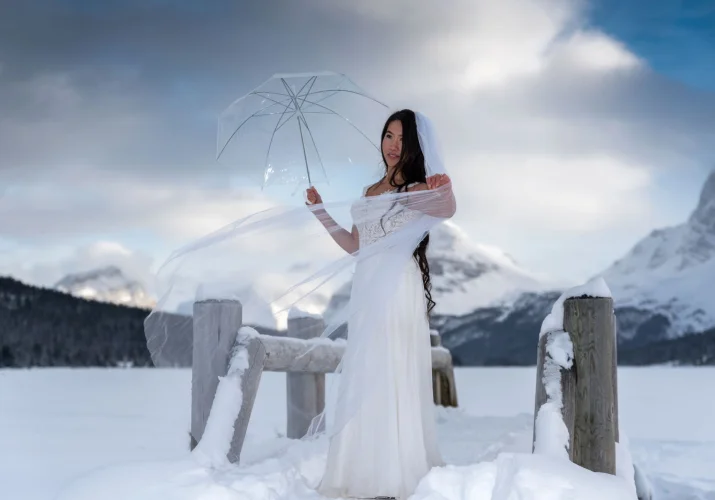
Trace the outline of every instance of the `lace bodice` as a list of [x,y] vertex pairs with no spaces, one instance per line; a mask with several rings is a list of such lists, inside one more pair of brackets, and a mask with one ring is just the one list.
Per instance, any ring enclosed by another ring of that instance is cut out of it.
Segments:
[[393,193],[397,190],[388,191],[379,195],[369,197],[367,202],[365,196],[367,188],[365,188],[361,200],[353,205],[351,213],[359,234],[359,244],[361,248],[376,242],[397,230],[404,225],[420,216],[420,212],[408,208],[393,199],[385,199],[384,194]]

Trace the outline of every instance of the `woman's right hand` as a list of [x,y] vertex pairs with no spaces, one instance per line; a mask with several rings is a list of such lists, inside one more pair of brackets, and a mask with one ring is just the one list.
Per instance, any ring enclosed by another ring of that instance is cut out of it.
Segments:
[[317,191],[315,187],[312,186],[306,190],[307,201],[305,205],[311,205],[320,204],[324,203],[320,195]]

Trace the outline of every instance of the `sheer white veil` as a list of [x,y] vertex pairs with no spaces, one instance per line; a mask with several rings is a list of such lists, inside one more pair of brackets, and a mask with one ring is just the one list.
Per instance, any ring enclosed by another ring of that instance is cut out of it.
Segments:
[[[299,310],[321,314],[326,322],[321,337],[330,338],[347,331],[347,343],[341,364],[334,414],[320,416],[308,434],[326,429],[329,435],[339,431],[360,408],[366,394],[385,374],[371,363],[370,349],[376,344],[373,334],[390,317],[389,305],[401,272],[413,257],[416,248],[435,225],[452,216],[456,207],[451,182],[435,189],[399,191],[368,197],[362,196],[364,186],[356,186],[355,196],[341,201],[327,201],[318,205],[280,206],[247,216],[176,250],[157,272],[159,302],[145,322],[147,345],[156,366],[190,366],[193,342],[191,331],[191,303],[201,299],[236,299],[242,303],[244,324],[251,325],[273,315],[277,329],[282,328],[289,312]],[[426,177],[447,173],[433,123],[418,111],[415,115],[419,142],[425,161]],[[332,233],[350,230],[351,223],[359,227],[380,227],[382,237],[350,254],[341,250],[333,240]]]
[[420,112],[415,112],[417,129],[420,146],[425,159],[425,168],[427,177],[439,174],[447,174],[442,151],[442,146],[439,140],[432,121],[426,116]]

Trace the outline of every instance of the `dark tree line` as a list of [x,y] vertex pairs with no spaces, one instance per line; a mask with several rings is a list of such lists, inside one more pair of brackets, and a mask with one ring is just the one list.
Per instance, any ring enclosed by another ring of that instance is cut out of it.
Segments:
[[86,300],[53,290],[26,285],[10,278],[0,278],[0,366],[9,367],[54,366],[116,366],[121,363],[132,362],[134,366],[152,366],[143,331],[143,322],[149,311],[140,309]]
[[[42,366],[113,367],[127,363],[136,366],[153,366],[146,344],[143,325],[150,311],[83,299],[53,290],[27,285],[13,279],[0,277],[0,367],[38,367]],[[433,326],[442,332],[444,345],[451,349],[456,364],[469,366],[482,365],[535,365],[538,333],[543,316],[531,309],[515,310],[505,319],[499,309],[482,309],[460,318],[436,318]],[[715,330],[670,340],[659,338],[663,327],[656,316],[646,330],[633,341],[619,344],[618,356],[620,365],[644,365],[665,363],[695,365],[715,365]],[[470,339],[451,348],[450,341],[460,337]],[[545,297],[542,304],[545,311],[553,297]],[[257,328],[262,333],[279,333]]]

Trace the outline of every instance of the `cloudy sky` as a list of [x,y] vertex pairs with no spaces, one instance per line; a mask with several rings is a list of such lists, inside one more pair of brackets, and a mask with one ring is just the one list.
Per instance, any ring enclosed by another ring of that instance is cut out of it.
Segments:
[[455,220],[474,241],[500,247],[528,269],[560,280],[579,281],[601,271],[652,229],[684,220],[695,205],[702,182],[715,164],[715,34],[715,3],[708,1],[603,0],[598,2],[559,0],[451,0],[440,2],[361,0],[180,1],[150,0],[58,1],[0,0],[0,273],[47,285],[66,273],[114,262],[141,279],[148,276],[173,248],[267,205],[255,188],[228,190],[215,169],[216,119],[225,106],[277,72],[328,70],[346,73],[357,83],[395,108],[408,106],[430,115],[439,129],[459,202]]

